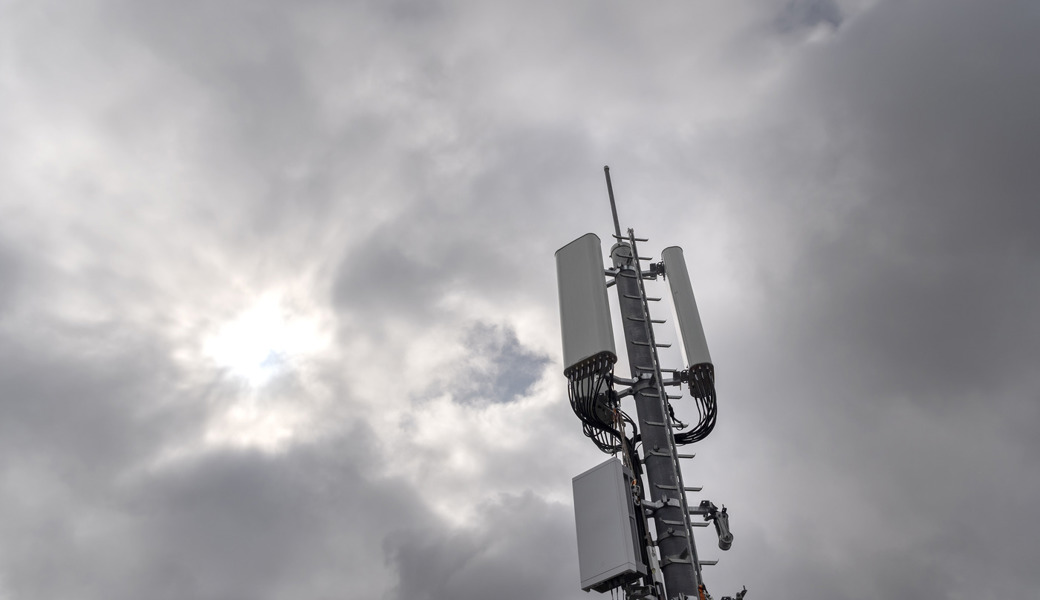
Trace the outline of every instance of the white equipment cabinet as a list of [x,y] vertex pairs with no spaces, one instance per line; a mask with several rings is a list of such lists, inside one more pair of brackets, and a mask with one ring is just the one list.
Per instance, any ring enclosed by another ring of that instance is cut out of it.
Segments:
[[630,486],[632,475],[617,458],[613,458],[573,478],[573,487],[581,582],[581,588],[585,591],[593,590],[604,592],[646,573],[646,567],[643,563],[638,536],[636,508]]

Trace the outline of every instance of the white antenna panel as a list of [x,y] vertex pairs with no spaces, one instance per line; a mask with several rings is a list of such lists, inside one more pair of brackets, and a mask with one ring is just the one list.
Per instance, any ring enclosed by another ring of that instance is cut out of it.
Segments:
[[665,275],[669,285],[679,326],[688,367],[704,363],[711,364],[711,359],[682,249],[676,246],[665,248],[661,256],[665,267]]
[[556,257],[565,371],[589,358],[608,352],[612,362],[617,359],[607,295],[601,241],[597,235],[588,233],[556,251]]

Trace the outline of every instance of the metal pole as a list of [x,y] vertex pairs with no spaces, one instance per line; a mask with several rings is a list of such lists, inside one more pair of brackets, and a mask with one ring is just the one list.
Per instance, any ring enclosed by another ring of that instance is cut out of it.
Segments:
[[632,378],[637,382],[632,386],[643,447],[644,463],[655,524],[667,597],[673,599],[684,593],[690,598],[699,598],[700,574],[696,548],[688,522],[689,516],[670,419],[665,409],[666,400],[644,286],[639,258],[635,252],[635,238],[630,228],[627,241],[619,239],[611,251],[612,263],[617,269],[616,284]]
[[609,170],[609,166],[604,166],[604,170],[609,199],[611,208],[615,233],[615,237],[619,239],[621,238],[621,232],[612,186]]

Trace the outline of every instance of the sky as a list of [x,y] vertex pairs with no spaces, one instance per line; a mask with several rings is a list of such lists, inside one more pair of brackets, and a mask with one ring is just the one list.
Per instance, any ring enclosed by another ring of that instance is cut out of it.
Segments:
[[247,599],[511,600],[588,598],[580,591],[570,478],[607,459],[585,437],[566,400],[553,252],[588,231],[608,240],[612,227],[601,167],[610,164],[622,227],[633,227],[651,257],[672,244],[684,247],[717,375],[719,425],[684,468],[686,483],[730,511],[734,548],[722,554],[710,528],[697,532],[708,588],[716,598],[748,588],[748,598],[978,600],[1035,597],[1040,589],[1040,467],[1040,6],[1025,0],[814,0],[479,2],[456,0],[159,2],[152,0],[0,0],[0,600]]

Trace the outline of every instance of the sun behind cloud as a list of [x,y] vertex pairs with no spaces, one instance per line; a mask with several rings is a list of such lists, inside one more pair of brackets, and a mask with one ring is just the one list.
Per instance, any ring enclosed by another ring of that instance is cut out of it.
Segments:
[[317,353],[328,344],[327,336],[322,332],[316,320],[294,312],[286,307],[277,295],[267,294],[230,321],[224,324],[211,336],[204,341],[203,353],[229,375],[244,382],[253,388],[261,387],[273,378],[294,368],[302,360]]

